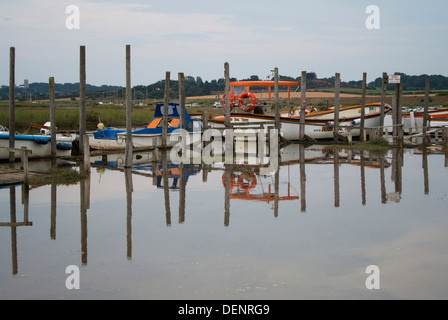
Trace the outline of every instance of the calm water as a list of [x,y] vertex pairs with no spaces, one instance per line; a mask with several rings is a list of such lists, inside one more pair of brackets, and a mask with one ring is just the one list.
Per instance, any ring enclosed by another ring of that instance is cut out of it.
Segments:
[[[113,168],[122,165],[122,159],[109,158],[106,166],[92,167],[90,179],[77,185],[65,186],[39,186],[27,190],[21,186],[0,188],[0,257],[0,299],[448,299],[448,278],[446,272],[448,265],[448,170],[444,154],[433,152],[424,155],[416,149],[390,153],[383,157],[340,151],[336,155],[319,147],[306,148],[304,162],[299,160],[299,146],[293,145],[282,152],[282,164],[279,171],[270,176],[258,176],[256,168],[247,165],[231,167],[218,164],[207,167],[197,165],[179,168],[168,163],[165,167],[154,164],[150,155],[142,154],[133,173]],[[66,286],[66,268],[69,264],[80,268],[80,289],[68,290]],[[366,289],[366,268],[371,265],[378,265],[380,289]],[[12,221],[19,223],[18,227],[4,226]],[[226,190],[226,175],[233,181]],[[170,176],[156,176],[169,170]]]

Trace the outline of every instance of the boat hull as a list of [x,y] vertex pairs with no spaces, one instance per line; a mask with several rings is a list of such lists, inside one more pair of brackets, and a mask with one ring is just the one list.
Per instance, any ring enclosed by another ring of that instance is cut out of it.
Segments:
[[[29,158],[45,158],[51,156],[51,139],[49,136],[31,135],[15,135],[15,149],[20,149],[24,147],[32,151],[28,155]],[[74,138],[71,136],[56,136],[56,149],[58,157],[67,157],[71,156],[72,149],[72,145]],[[0,136],[0,160],[9,159],[9,151],[5,148],[9,147],[9,133],[2,133]],[[21,157],[21,152],[15,152],[15,158],[18,159]]]

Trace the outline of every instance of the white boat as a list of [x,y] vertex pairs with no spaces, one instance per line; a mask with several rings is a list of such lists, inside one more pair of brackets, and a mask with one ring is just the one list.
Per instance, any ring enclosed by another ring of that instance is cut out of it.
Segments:
[[[30,158],[45,158],[51,156],[51,136],[47,135],[38,135],[18,134],[14,134],[15,145],[14,149],[20,149],[25,147],[32,152],[27,156]],[[56,148],[58,157],[69,157],[73,148],[73,142],[75,138],[71,135],[56,134]],[[9,159],[9,150],[8,152],[10,133],[4,126],[0,126],[0,160]],[[21,157],[21,152],[18,150],[15,154],[15,158],[17,159]]]
[[[315,112],[306,114],[304,134],[308,137],[316,140],[323,139],[330,139],[334,137],[333,131],[334,129],[334,110],[326,110],[328,111]],[[348,136],[350,130],[352,137],[360,136],[361,110],[361,105],[357,105],[339,109],[339,120],[338,133],[343,136]],[[255,128],[261,125],[266,129],[266,127],[273,127],[275,122],[275,115],[235,113],[231,115],[231,122],[234,127]],[[281,136],[289,141],[299,140],[300,128],[300,117],[294,113],[290,116],[281,115],[280,120],[281,125],[280,132]],[[380,103],[365,104],[364,128],[375,128],[380,125],[381,105]],[[212,126],[224,128],[225,117],[221,116],[208,121]],[[387,103],[384,107],[384,114],[390,112],[391,108]],[[257,123],[251,126],[251,122]]]
[[[133,149],[157,147],[162,145],[162,127],[164,103],[157,103],[154,116],[148,124],[144,128],[132,131],[132,139]],[[89,134],[89,144],[92,149],[99,150],[124,150],[126,145],[126,138],[127,134],[125,129],[121,129],[110,127],[99,129]],[[167,147],[173,147],[178,141],[180,120],[180,105],[177,103],[169,103],[168,114],[168,126]],[[186,131],[191,132],[201,129],[201,120],[190,118],[187,111],[185,115],[186,123]]]

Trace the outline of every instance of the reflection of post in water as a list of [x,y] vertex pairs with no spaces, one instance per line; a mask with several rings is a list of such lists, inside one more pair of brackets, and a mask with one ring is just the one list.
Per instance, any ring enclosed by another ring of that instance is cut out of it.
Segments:
[[169,226],[171,225],[170,201],[169,196],[169,189],[168,174],[167,153],[165,149],[162,152],[162,170],[163,180],[164,196],[165,200],[166,216],[166,225]]
[[400,194],[401,196],[402,188],[402,176],[403,154],[403,148],[394,148],[392,152],[393,159],[392,160],[392,179],[395,183],[395,191],[399,197]]
[[275,187],[274,192],[275,190],[274,201],[274,216],[277,217],[278,217],[279,196],[279,178],[280,166],[277,166],[277,168],[275,174]]
[[424,176],[424,194],[429,194],[429,187],[428,168],[428,163],[427,159],[428,153],[427,149],[424,145],[423,149],[422,160],[422,165]]
[[51,185],[51,214],[50,233],[50,238],[53,240],[57,239],[56,238],[56,218],[57,190],[57,186],[54,182]]
[[231,165],[226,164],[225,167],[225,209],[224,224],[226,227],[229,226],[230,214],[230,183],[231,175],[233,171],[233,166]]
[[381,156],[380,159],[380,174],[381,192],[381,203],[385,204],[387,201],[387,197],[385,179],[385,160],[384,156]]
[[301,210],[302,212],[306,212],[306,183],[305,162],[305,148],[303,144],[299,145],[299,150],[300,170],[301,191]]
[[361,191],[362,201],[362,205],[365,205],[366,203],[366,192],[365,173],[365,162],[364,151],[361,151],[360,159],[361,175]]
[[334,205],[335,207],[339,207],[340,203],[339,181],[339,151],[335,149],[334,154]]
[[87,211],[90,206],[90,174],[88,177],[80,181],[80,202],[81,210],[80,208],[81,218],[81,261],[83,265],[87,265]]
[[180,173],[180,178],[179,207],[179,223],[183,223],[185,220],[185,211],[186,191],[186,167],[184,163],[180,163],[179,165]]
[[29,192],[29,185],[22,185],[22,201],[24,205],[24,222],[17,222],[16,215],[16,191],[15,186],[10,186],[10,222],[0,222],[0,226],[7,227],[11,227],[11,247],[12,269],[12,274],[15,275],[18,273],[18,265],[17,242],[17,226],[32,226],[32,222],[28,221]]
[[127,206],[127,220],[126,218],[127,226],[127,257],[128,259],[132,259],[132,196],[133,188],[132,171],[132,167],[128,167],[124,169],[125,177],[126,194]]

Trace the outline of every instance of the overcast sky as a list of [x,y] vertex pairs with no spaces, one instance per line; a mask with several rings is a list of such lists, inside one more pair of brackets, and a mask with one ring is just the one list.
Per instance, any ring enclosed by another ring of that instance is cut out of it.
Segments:
[[[344,0],[228,0],[224,1],[204,0],[119,1],[115,0],[18,0],[10,1],[0,0],[0,85],[9,85],[9,47],[16,47],[16,84],[22,84],[25,78],[32,82],[47,82],[52,75],[57,83],[79,82],[79,46],[85,44],[87,59],[87,83],[97,85],[125,85],[125,45],[131,45],[132,68],[132,85],[147,85],[165,78],[165,72],[170,70],[172,79],[177,79],[179,71],[188,76],[199,76],[204,80],[223,78],[225,61],[230,63],[230,76],[241,79],[256,75],[264,79],[277,66],[280,74],[297,77],[302,70],[316,72],[319,77],[329,77],[339,72],[343,81],[360,80],[363,72],[367,72],[369,82],[383,73],[403,72],[410,75],[437,74],[448,76],[447,50],[448,46],[448,23],[446,17],[448,10],[448,1],[438,0],[417,1],[391,0]],[[373,4],[379,8],[379,29],[367,29],[366,22],[373,12],[366,13],[366,8]],[[67,29],[67,19],[73,27],[72,13],[65,13],[68,5],[76,5],[80,11],[79,29]]]

